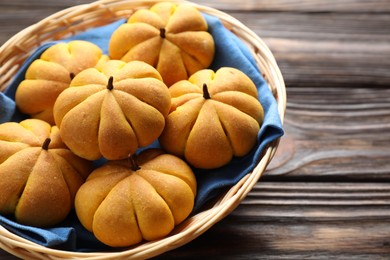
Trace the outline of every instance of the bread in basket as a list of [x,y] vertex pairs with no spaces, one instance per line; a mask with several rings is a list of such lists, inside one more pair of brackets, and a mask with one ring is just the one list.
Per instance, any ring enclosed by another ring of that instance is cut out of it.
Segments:
[[[234,210],[246,196],[262,175],[276,151],[280,138],[278,137],[261,147],[261,151],[256,153],[255,165],[235,182],[235,184],[220,192],[218,196],[196,209],[193,214],[173,230],[169,236],[159,240],[141,243],[134,247],[113,251],[79,252],[61,250],[43,246],[15,234],[4,227],[0,225],[0,246],[10,253],[22,258],[59,259],[67,259],[71,258],[90,259],[97,258],[101,259],[132,258],[144,259],[158,255],[187,243],[203,233]],[[96,27],[108,25],[120,19],[126,19],[136,10],[149,7],[159,1],[101,0],[89,4],[71,7],[48,17],[18,33],[3,45],[0,49],[0,89],[5,92],[7,87],[13,80],[15,75],[21,68],[24,61],[29,58],[36,48],[48,42],[60,40],[69,37]],[[239,21],[225,13],[209,7],[189,2],[185,2],[201,10],[204,14],[218,19],[226,29],[238,38],[247,46],[256,66],[260,70],[269,91],[275,99],[275,109],[282,124],[286,106],[286,91],[281,73],[271,52],[264,42],[253,32]],[[171,1],[179,4],[184,1]],[[202,199],[201,193],[198,199]]]

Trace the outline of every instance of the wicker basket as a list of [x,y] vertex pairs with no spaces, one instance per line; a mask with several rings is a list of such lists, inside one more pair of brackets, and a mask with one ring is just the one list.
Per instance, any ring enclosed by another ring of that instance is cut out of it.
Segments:
[[[0,225],[0,247],[12,254],[21,258],[54,259],[68,259],[72,258],[87,259],[95,259],[136,258],[143,259],[153,257],[183,245],[194,239],[203,233],[234,210],[247,195],[262,175],[276,151],[279,139],[270,144],[265,150],[261,159],[253,171],[245,176],[241,181],[224,193],[205,210],[187,219],[181,224],[166,238],[156,241],[147,242],[121,252],[102,252],[84,253],[64,251],[44,247],[13,234]],[[56,13],[21,31],[6,42],[0,49],[0,90],[3,91],[22,64],[31,54],[35,48],[48,41],[57,40],[91,28],[111,23],[120,18],[128,18],[136,9],[149,7],[159,1],[155,0],[144,1],[128,0],[100,0],[90,4],[78,5]],[[280,116],[283,123],[286,106],[286,92],[284,82],[280,71],[270,50],[258,36],[239,21],[225,13],[209,7],[188,2],[203,12],[219,18],[227,28],[248,45],[271,91],[276,99]],[[179,0],[170,0],[175,3],[184,2]]]

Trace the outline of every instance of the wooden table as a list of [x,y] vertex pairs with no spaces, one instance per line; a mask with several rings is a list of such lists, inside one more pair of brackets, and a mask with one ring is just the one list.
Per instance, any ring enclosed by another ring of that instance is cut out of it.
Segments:
[[[208,257],[228,259],[312,259],[351,258],[378,259],[390,257],[390,0],[303,0],[299,1],[289,0],[227,0],[211,1],[197,0],[196,2],[223,10],[240,20],[260,36],[272,50],[284,76],[287,88],[288,100],[284,136],[277,154],[265,174],[243,202],[234,212],[197,239],[180,248],[162,255],[161,258],[195,258]],[[73,5],[90,2],[86,0],[29,0],[0,0],[0,44],[25,27],[59,10]],[[15,259],[6,252],[0,250],[0,259]]]

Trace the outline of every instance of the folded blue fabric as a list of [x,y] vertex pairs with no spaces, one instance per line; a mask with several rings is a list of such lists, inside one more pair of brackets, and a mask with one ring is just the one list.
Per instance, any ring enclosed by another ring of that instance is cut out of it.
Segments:
[[15,102],[7,96],[2,93],[0,93],[0,123],[4,123],[5,122],[10,121],[15,111]]
[[[231,32],[227,30],[217,18],[208,15],[204,15],[208,23],[210,32],[214,39],[216,47],[215,57],[211,69],[216,70],[221,67],[234,67],[242,71],[252,79],[258,88],[259,98],[265,113],[264,121],[258,135],[258,143],[249,154],[240,158],[235,158],[226,166],[212,170],[193,169],[196,175],[198,183],[198,192],[195,203],[194,213],[200,210],[204,204],[227,188],[232,186],[248,173],[252,171],[261,157],[261,153],[268,144],[283,135],[282,123],[279,116],[276,102],[260,72],[253,57],[247,46]],[[44,229],[21,225],[10,219],[0,215],[0,224],[18,235],[45,246],[75,251],[90,251],[109,249],[96,240],[93,235],[82,227],[73,212],[66,221],[54,228]],[[4,94],[0,93],[0,122],[22,120],[26,116],[18,112],[13,101],[16,89],[19,84],[24,78],[26,70],[33,60],[39,57],[43,51],[57,42],[52,42],[42,46],[25,62]],[[87,31],[61,41],[69,41],[77,39],[90,41],[98,45],[107,55],[108,51],[108,43],[112,33],[125,20],[121,20],[112,24]],[[158,140],[149,147],[159,147]]]
[[67,227],[57,227],[45,229],[39,229],[24,225],[19,224],[14,221],[4,217],[0,215],[0,224],[4,227],[12,232],[33,242],[45,246],[51,246],[60,244],[71,243],[75,242],[74,235],[75,237],[75,231]]

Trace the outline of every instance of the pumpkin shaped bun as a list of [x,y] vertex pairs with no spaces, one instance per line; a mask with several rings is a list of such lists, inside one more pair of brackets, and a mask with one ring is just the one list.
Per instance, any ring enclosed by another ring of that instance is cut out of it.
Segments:
[[161,133],[165,125],[165,117],[169,114],[170,104],[170,97],[167,86],[163,83],[160,75],[156,69],[142,61],[125,62],[117,60],[110,60],[95,68],[90,68],[79,73],[71,82],[70,86],[60,94],[54,106],[54,113],[55,123],[59,127],[61,136],[65,144],[76,154],[85,159],[94,160],[104,157],[110,160],[122,159],[135,152],[137,148],[147,146],[156,140]]
[[109,54],[112,59],[121,59],[125,61],[140,60],[148,63],[156,68],[160,73],[165,83],[169,86],[178,81],[186,79],[192,74],[197,71],[208,67],[213,60],[215,48],[212,35],[207,32],[208,26],[206,21],[199,10],[187,4],[177,4],[166,2],[162,2],[154,5],[149,9],[141,9],[137,11],[129,18],[127,23],[122,25],[112,34],[109,45]]
[[189,164],[198,168],[210,169],[220,167],[228,163],[233,156],[240,157],[245,155],[253,148],[257,141],[257,136],[264,117],[263,109],[258,99],[258,94],[256,86],[249,77],[239,70],[233,68],[225,67],[215,72],[207,69],[196,72],[189,79],[178,82],[169,88],[172,99],[171,111],[166,120],[166,126],[159,140],[163,148],[168,152],[186,159]]
[[76,195],[75,204],[76,213],[83,226],[94,234],[98,240],[110,246],[117,247],[130,246],[145,240],[153,240],[161,238],[167,235],[190,214],[193,208],[197,185],[195,177],[187,163],[175,156],[164,153],[158,149],[150,149],[141,153],[138,157],[127,160],[111,161],[93,171]]
[[18,86],[15,96],[15,102],[21,112],[29,115],[33,118],[41,119],[54,125],[53,112],[53,106],[58,95],[69,86],[71,79],[81,71],[87,68],[94,67],[98,62],[102,56],[102,52],[100,48],[94,44],[86,41],[75,40],[67,43],[58,43],[51,46],[42,53],[39,59],[33,61],[26,71],[25,78]]
[[82,184],[91,170],[91,163],[76,156],[61,141],[58,129],[39,119],[28,119],[19,123],[13,122],[2,123],[0,127],[0,214],[15,216],[16,221],[23,224],[43,227],[55,225],[64,219],[73,207],[77,190]]

